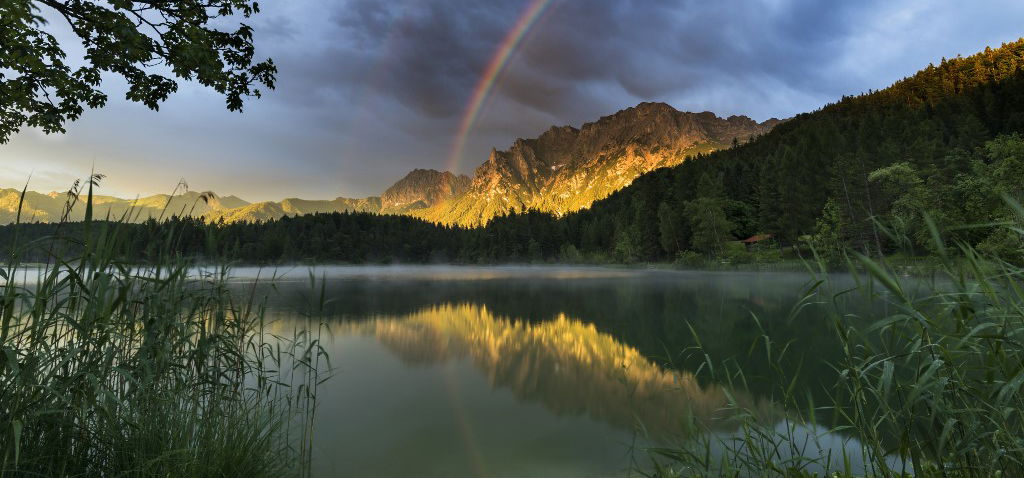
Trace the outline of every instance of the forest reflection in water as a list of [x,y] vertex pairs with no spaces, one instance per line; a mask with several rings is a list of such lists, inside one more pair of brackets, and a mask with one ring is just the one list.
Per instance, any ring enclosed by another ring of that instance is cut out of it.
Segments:
[[[300,279],[277,282],[270,305],[275,331],[283,335],[323,322],[326,332],[323,342],[336,369],[319,392],[314,465],[319,475],[400,476],[415,471],[416,476],[619,476],[637,461],[636,448],[686,439],[697,429],[727,436],[736,430],[726,410],[742,406],[770,425],[785,419],[786,413],[763,394],[774,374],[762,356],[751,352],[766,334],[799,350],[781,363],[801,368],[802,385],[809,388],[815,377],[827,373],[832,338],[822,316],[811,313],[792,314],[808,277],[797,274],[732,274],[637,272],[585,273],[498,270],[472,273],[394,275],[350,274],[318,280],[316,288]],[[729,388],[694,376],[693,372],[705,358],[741,364],[748,375],[746,386]]]

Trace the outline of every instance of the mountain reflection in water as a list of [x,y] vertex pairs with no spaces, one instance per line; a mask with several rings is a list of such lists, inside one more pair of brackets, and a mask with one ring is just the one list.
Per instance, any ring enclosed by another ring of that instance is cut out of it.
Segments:
[[[691,373],[664,369],[608,334],[598,332],[594,325],[561,315],[552,320],[534,323],[497,317],[484,306],[469,304],[446,304],[428,307],[402,318],[381,318],[350,322],[334,329],[335,333],[371,335],[408,364],[439,364],[451,359],[467,358],[486,376],[490,386],[510,389],[518,399],[540,403],[558,415],[585,415],[623,429],[632,429],[638,425],[652,438],[681,437],[689,430],[693,420],[703,427],[721,428],[726,426],[721,415],[730,402],[724,388],[714,385],[701,387]],[[733,392],[737,405],[755,411],[759,417],[769,418],[779,415],[766,401],[754,401],[747,393]]]
[[[800,380],[790,385],[813,394],[815,381],[833,372],[827,365],[834,350],[828,323],[813,307],[798,307],[806,277],[798,274],[690,273],[509,267],[505,268],[421,268],[339,269],[313,285],[295,276],[276,284],[267,304],[275,333],[285,336],[325,325],[322,341],[335,369],[318,392],[314,463],[316,476],[627,476],[629,467],[647,462],[644,447],[688,441],[699,433],[731,442],[740,434],[732,414],[742,408],[770,427],[787,423],[785,410],[771,400],[773,370],[758,345],[766,335],[790,348],[783,366],[801,370]],[[747,377],[741,389],[729,388],[694,374],[706,355],[715,363],[738,362]],[[851,439],[830,434],[826,428],[802,427],[793,432],[814,442],[829,443],[827,454],[842,457]]]

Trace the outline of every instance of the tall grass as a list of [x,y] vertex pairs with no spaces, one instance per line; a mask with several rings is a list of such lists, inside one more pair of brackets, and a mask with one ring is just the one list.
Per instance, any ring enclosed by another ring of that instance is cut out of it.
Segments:
[[[961,243],[948,248],[931,225],[938,256],[933,277],[903,277],[884,261],[850,253],[846,261],[852,273],[864,279],[854,288],[839,291],[824,273],[810,285],[789,320],[830,320],[842,357],[831,364],[836,375],[815,391],[801,385],[811,383],[791,368],[774,367],[772,399],[789,410],[786,420],[766,424],[736,402],[725,415],[736,421],[739,432],[721,436],[707,431],[701,438],[649,451],[654,455],[652,476],[859,476],[1024,477],[1024,325],[1024,268]],[[705,359],[700,375],[741,389],[752,379],[740,367]],[[752,352],[770,364],[778,364],[805,344],[774,343],[768,333]],[[848,301],[875,303],[871,313],[852,314],[843,304]],[[1024,242],[1024,228],[1017,222],[1002,226]],[[828,267],[819,260],[815,268],[823,273]],[[1019,219],[1024,217],[1024,211],[1014,203]],[[704,354],[698,345],[692,352]]]
[[[314,405],[309,402],[317,371],[304,356],[322,353],[307,337],[299,337],[300,342],[282,340],[266,334],[262,302],[254,293],[241,297],[227,287],[228,269],[221,266],[199,277],[191,260],[173,256],[175,238],[173,230],[154,248],[164,251],[154,263],[142,265],[121,262],[116,251],[122,250],[119,232],[130,217],[93,219],[92,189],[101,177],[91,176],[86,186],[85,233],[79,237],[56,236],[32,243],[14,243],[0,272],[0,476],[236,476],[259,477],[297,476],[307,472],[309,421]],[[20,258],[43,249],[48,263],[27,267]],[[67,212],[79,201],[77,184],[69,196]],[[68,258],[67,251],[81,251]]]

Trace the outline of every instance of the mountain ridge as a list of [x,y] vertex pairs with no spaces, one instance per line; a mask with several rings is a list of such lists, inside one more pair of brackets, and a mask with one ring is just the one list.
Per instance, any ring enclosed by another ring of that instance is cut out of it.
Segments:
[[[513,212],[534,209],[559,215],[579,210],[629,185],[639,176],[658,168],[679,164],[688,157],[728,147],[768,132],[782,121],[773,118],[759,123],[745,116],[720,117],[710,112],[682,112],[664,103],[644,102],[576,127],[567,125],[552,126],[534,138],[518,138],[505,150],[492,149],[488,159],[475,169],[473,176],[417,167],[377,196],[320,200],[295,198],[251,203],[235,196],[220,197],[189,192],[174,196],[156,195],[130,200],[107,196],[94,196],[98,217],[120,218],[132,208],[133,221],[177,215],[200,217],[212,222],[268,221],[295,215],[341,212],[362,212],[409,215],[438,223],[471,226],[485,225],[490,219]],[[61,218],[67,193],[32,193],[27,193],[22,221],[54,222]],[[0,188],[0,223],[15,222],[19,191]],[[84,218],[84,208],[75,208],[69,217],[74,221]]]
[[[174,215],[200,216],[214,210],[247,207],[250,203],[235,196],[230,195],[220,197],[193,191],[187,191],[176,195],[159,194],[131,199],[102,195],[93,195],[94,217],[117,219],[128,217],[131,222],[138,222],[150,219],[164,218]],[[64,216],[66,207],[73,202],[78,202],[66,215],[70,221],[84,220],[85,208],[81,206],[82,200],[74,201],[69,192],[59,192],[41,193],[27,190],[22,198],[22,190],[8,188],[0,190],[0,224],[12,223],[18,220],[22,222],[57,222]],[[19,205],[21,208],[19,220]]]
[[571,126],[553,126],[537,137],[530,139],[517,138],[505,152],[493,148],[487,161],[476,169],[471,187],[465,195],[429,208],[415,211],[411,215],[438,223],[476,226],[484,224],[492,218],[517,211],[536,210],[561,215],[588,207],[591,203],[627,186],[640,175],[662,167],[673,166],[692,156],[728,147],[769,131],[782,120],[772,118],[760,124],[745,116],[722,118],[710,112],[693,113],[680,111],[664,103],[644,102],[575,128]]

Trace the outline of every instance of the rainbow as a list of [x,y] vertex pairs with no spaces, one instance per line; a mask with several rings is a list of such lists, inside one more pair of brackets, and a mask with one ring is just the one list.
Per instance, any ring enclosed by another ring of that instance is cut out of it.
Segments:
[[458,130],[454,139],[446,169],[456,173],[461,160],[467,137],[474,124],[496,81],[504,70],[510,58],[521,43],[524,37],[528,33],[553,0],[532,0],[512,28],[500,44],[476,86],[459,124]]

